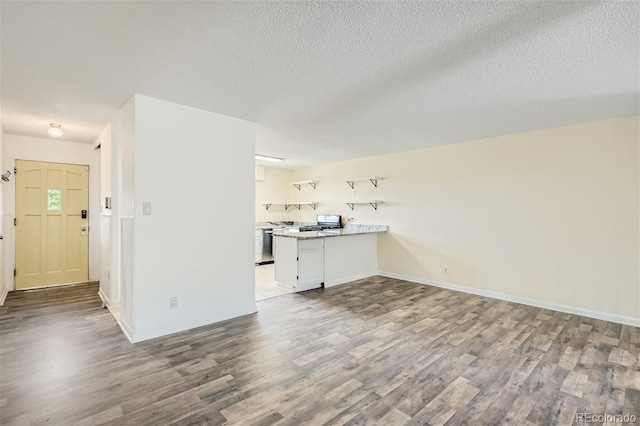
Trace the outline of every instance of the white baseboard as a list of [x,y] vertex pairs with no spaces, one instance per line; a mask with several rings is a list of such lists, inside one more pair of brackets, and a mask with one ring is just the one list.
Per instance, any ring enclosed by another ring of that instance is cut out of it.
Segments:
[[3,306],[5,301],[8,294],[8,290],[5,288],[3,288],[0,292],[0,306]]
[[342,277],[342,278],[330,281],[325,281],[324,286],[326,288],[328,288],[343,284],[354,281],[378,275],[377,271],[373,271],[368,273],[361,273],[357,274],[347,277]]
[[104,293],[102,289],[99,289],[98,294],[100,298],[102,301],[102,307],[105,308],[109,308],[111,304],[109,299],[107,295]]
[[133,337],[133,333],[131,329],[125,321],[124,321],[122,317],[120,317],[120,318],[117,322],[123,332],[130,343],[134,343]]
[[410,276],[384,271],[378,271],[378,275],[417,283],[482,296],[546,309],[588,317],[636,327],[640,327],[640,318],[629,317],[559,304],[520,297],[512,295],[447,283],[433,280]]
[[154,338],[168,335],[219,322],[247,315],[253,314],[257,312],[257,308],[254,302],[253,307],[252,307],[243,311],[239,314],[228,318],[217,316],[197,319],[146,330],[138,331],[134,331],[130,340],[132,343],[136,343]]

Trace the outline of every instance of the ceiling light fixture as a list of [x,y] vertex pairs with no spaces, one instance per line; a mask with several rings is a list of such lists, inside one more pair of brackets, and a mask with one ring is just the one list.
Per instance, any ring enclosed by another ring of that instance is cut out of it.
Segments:
[[284,160],[285,159],[281,158],[256,154],[255,157],[256,160],[260,160],[274,162],[280,162]]
[[49,135],[54,137],[58,137],[62,136],[64,132],[63,132],[61,124],[57,123],[50,123],[50,128],[49,126],[48,133]]

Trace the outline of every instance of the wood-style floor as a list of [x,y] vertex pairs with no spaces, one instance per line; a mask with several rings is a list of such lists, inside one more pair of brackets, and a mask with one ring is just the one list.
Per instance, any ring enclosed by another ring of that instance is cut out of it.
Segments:
[[380,277],[376,277],[333,288],[286,295],[258,302],[259,313],[131,346],[107,310],[101,309],[96,284],[42,291],[10,293],[0,312],[0,425],[138,424],[142,425],[189,424],[319,425],[323,424],[534,425],[572,424],[576,413],[640,415],[640,329],[632,327]]

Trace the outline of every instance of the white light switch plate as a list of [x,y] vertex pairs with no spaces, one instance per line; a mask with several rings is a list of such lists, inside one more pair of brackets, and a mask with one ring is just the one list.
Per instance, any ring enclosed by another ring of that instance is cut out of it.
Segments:
[[143,202],[143,215],[151,215],[152,211],[151,204],[150,202]]

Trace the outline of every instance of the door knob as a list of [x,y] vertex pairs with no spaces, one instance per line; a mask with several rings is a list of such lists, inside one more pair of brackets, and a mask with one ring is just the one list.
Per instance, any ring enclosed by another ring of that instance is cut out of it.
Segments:
[[86,222],[81,225],[81,234],[82,236],[86,236],[88,233],[89,227],[88,222]]

